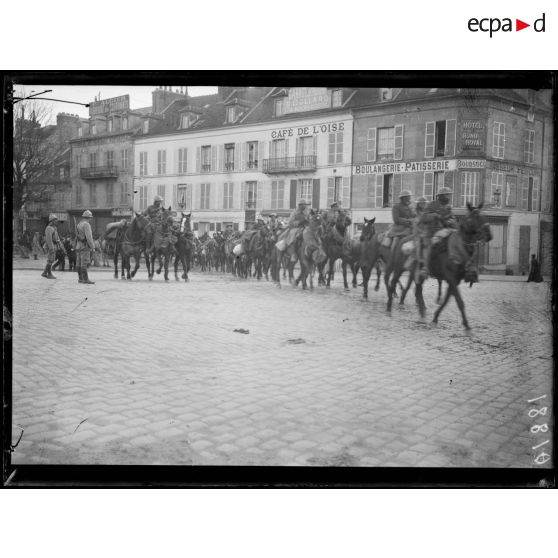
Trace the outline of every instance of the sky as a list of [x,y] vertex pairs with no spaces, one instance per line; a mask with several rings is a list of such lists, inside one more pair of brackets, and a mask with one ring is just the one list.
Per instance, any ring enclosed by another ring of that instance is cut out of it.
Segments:
[[[14,96],[20,96],[23,91],[28,95],[48,90],[53,91],[39,95],[38,99],[42,97],[82,103],[90,103],[100,94],[100,100],[130,94],[130,109],[136,109],[151,106],[152,102],[152,91],[156,88],[152,86],[77,86],[70,85],[64,86],[50,85],[46,86],[40,85],[30,85],[20,86],[14,85]],[[43,124],[56,124],[56,114],[64,112],[78,115],[84,118],[89,118],[89,109],[81,105],[56,101],[43,101],[50,109],[50,119]],[[192,86],[187,89],[191,96],[211,94],[217,92],[217,87]],[[181,86],[172,86],[173,90]]]

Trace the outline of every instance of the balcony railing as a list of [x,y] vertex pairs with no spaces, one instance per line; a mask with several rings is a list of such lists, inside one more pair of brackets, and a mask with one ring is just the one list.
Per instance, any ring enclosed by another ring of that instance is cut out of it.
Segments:
[[316,170],[316,161],[317,157],[314,155],[306,155],[304,156],[289,157],[266,159],[263,160],[263,172],[269,174],[274,173],[293,172],[297,171]]
[[233,171],[234,169],[234,162],[225,162],[224,166],[226,171]]
[[204,172],[211,172],[211,164],[202,164],[201,167],[201,171]]
[[80,168],[80,177],[84,179],[95,179],[114,178],[118,178],[118,167],[114,166],[96,166],[98,167]]

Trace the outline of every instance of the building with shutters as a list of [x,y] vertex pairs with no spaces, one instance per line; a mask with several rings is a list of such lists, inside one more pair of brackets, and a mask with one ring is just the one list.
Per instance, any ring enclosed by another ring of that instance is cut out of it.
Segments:
[[78,219],[86,208],[94,214],[91,223],[94,232],[102,234],[109,223],[132,215],[133,200],[134,138],[162,120],[162,112],[173,101],[186,98],[187,93],[184,88],[174,91],[169,87],[160,87],[152,92],[152,106],[138,109],[130,109],[129,95],[94,101],[89,106],[90,119],[84,122],[78,131],[78,137],[71,141],[71,175],[73,195],[67,209],[72,219]]
[[193,226],[198,235],[220,230],[229,225],[238,230],[244,230],[256,217],[256,213],[267,214],[274,212],[286,218],[296,206],[299,199],[304,198],[315,208],[325,208],[338,199],[345,207],[350,208],[351,159],[352,153],[352,116],[349,105],[355,90],[319,88],[260,88],[220,87],[217,96],[195,97],[173,102],[163,113],[164,120],[157,123],[148,131],[135,137],[135,210],[144,210],[158,193],[165,199],[165,205],[178,211],[193,212]]
[[551,268],[553,168],[552,164],[553,134],[549,92],[536,93],[530,90],[400,89],[359,90],[354,103],[354,124],[352,198],[353,220],[357,223],[376,216],[377,230],[386,229],[391,222],[391,208],[402,189],[411,190],[414,199],[422,195],[431,201],[440,187],[447,186],[453,190],[452,205],[457,216],[465,214],[467,202],[476,205],[483,201],[494,238],[480,253],[481,269],[486,273],[520,274],[528,270],[530,254],[537,254],[547,274]]

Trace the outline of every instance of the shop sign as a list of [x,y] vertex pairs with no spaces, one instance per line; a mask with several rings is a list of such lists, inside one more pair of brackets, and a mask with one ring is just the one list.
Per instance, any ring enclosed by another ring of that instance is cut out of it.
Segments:
[[528,172],[526,173],[524,168],[519,166],[510,164],[495,162],[491,162],[490,166],[493,171],[511,174],[522,175],[529,174]]
[[298,87],[294,87],[289,89],[289,93],[284,102],[284,113],[290,113],[317,110],[331,107],[331,92],[326,88]]
[[480,159],[465,159],[463,160],[458,160],[458,165],[457,165],[459,169],[482,169],[486,168],[486,160]]
[[428,172],[451,171],[457,169],[457,160],[437,160],[410,162],[367,164],[355,165],[353,168],[353,175],[382,174],[400,173],[421,172]]
[[344,122],[339,122],[335,123],[331,123],[315,124],[307,126],[295,127],[272,130],[271,135],[271,139],[281,139],[289,137],[297,137],[306,136],[323,133],[337,132],[344,131]]
[[464,120],[461,125],[461,145],[463,150],[480,150],[484,149],[484,120]]
[[132,216],[132,211],[128,208],[114,208],[112,212],[112,216],[115,217],[128,217]]
[[128,94],[122,96],[91,102],[89,108],[89,112],[90,116],[96,116],[94,115],[104,114],[115,111],[125,110],[129,109],[129,101],[130,97]]

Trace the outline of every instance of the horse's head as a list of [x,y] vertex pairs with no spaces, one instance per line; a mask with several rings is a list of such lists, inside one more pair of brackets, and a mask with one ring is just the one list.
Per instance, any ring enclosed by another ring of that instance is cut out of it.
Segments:
[[191,231],[191,213],[185,214],[187,213],[182,212],[181,215],[182,215],[180,223],[180,232],[185,233],[183,232]]
[[487,217],[481,213],[483,206],[483,201],[476,207],[467,202],[467,206],[468,212],[461,224],[461,229],[464,235],[473,241],[481,241],[488,242],[493,239]]
[[375,234],[375,222],[376,218],[371,219],[364,218],[364,223],[360,238],[361,241],[367,241],[371,239]]

